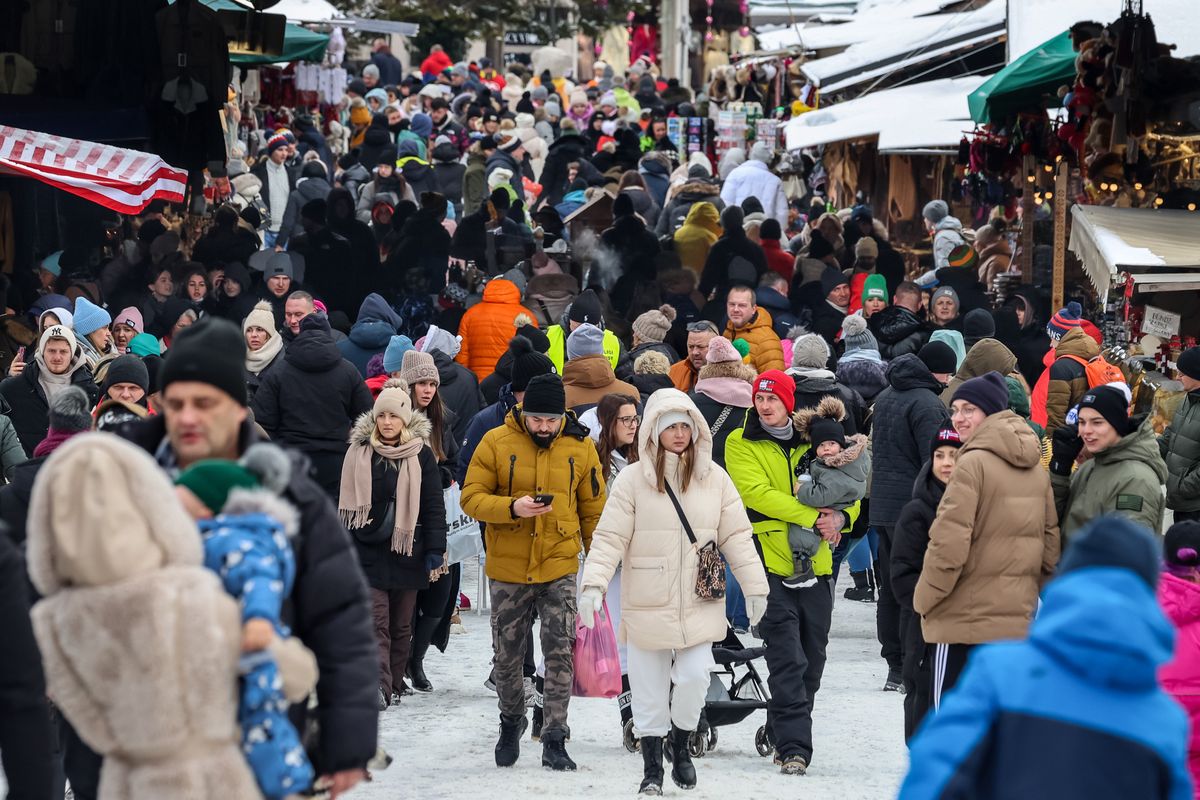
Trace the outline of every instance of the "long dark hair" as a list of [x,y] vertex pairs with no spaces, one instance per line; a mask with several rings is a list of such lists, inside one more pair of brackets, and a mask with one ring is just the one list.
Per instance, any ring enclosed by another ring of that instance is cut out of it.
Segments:
[[[420,409],[430,421],[432,426],[429,445],[439,463],[446,461],[446,455],[443,444],[443,433],[446,422],[446,413],[444,404],[441,398],[439,386],[427,407]],[[418,403],[414,388],[410,386],[410,397],[414,409],[418,409]]]
[[632,443],[621,448],[615,446],[615,430],[620,410],[624,405],[632,405],[636,408],[638,400],[631,396],[618,393],[611,393],[603,396],[597,406],[597,415],[601,428],[597,447],[603,475],[608,476],[611,470],[611,457],[614,450],[622,453],[629,464],[635,463],[639,458],[637,438],[636,434]]

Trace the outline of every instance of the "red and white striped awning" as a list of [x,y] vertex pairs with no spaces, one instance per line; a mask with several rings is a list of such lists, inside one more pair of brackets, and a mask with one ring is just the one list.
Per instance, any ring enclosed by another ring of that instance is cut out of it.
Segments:
[[183,202],[188,172],[170,166],[156,155],[135,150],[57,136],[0,125],[0,172],[30,177],[122,213],[137,214],[155,199]]

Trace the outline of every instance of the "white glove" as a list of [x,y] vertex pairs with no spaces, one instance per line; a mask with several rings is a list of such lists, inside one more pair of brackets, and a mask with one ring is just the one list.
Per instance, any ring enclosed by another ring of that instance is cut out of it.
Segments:
[[751,626],[757,625],[764,615],[767,609],[767,596],[763,595],[747,595],[745,598],[747,614]]
[[594,627],[596,614],[603,608],[603,593],[601,589],[596,587],[587,587],[581,593],[578,603],[578,613],[585,627],[590,629]]

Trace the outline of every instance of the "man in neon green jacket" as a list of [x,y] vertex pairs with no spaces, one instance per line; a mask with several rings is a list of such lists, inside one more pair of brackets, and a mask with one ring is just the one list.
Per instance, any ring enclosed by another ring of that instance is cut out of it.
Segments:
[[[744,427],[730,434],[726,444],[726,467],[745,504],[767,569],[770,588],[767,611],[758,628],[765,640],[771,698],[768,708],[767,730],[776,752],[775,762],[785,774],[804,774],[812,757],[812,709],[825,664],[833,601],[831,582],[833,546],[850,530],[859,512],[858,502],[842,511],[807,507],[795,499],[795,484],[811,445],[792,425],[795,385],[791,377],[775,369],[759,374],[754,383],[754,407],[748,412]],[[794,573],[793,557],[788,541],[788,522],[814,529],[825,539],[811,562],[818,581],[813,586],[786,588],[782,581]]]

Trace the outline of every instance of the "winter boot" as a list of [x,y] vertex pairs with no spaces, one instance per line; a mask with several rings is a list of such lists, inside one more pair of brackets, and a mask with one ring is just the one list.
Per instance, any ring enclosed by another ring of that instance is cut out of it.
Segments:
[[802,756],[797,754],[786,756],[781,759],[781,773],[787,775],[802,775],[806,774],[808,763],[806,759]]
[[696,785],[696,773],[689,750],[689,738],[693,732],[682,730],[673,724],[670,735],[672,767],[671,776],[676,785],[683,789],[693,789]]
[[542,766],[553,771],[575,771],[577,767],[576,763],[570,758],[565,749],[566,731],[561,729],[556,729],[542,732],[541,741],[543,749],[542,756]]
[[903,693],[905,692],[900,668],[890,667],[888,672],[883,691],[893,691]]
[[391,699],[387,690],[382,687],[380,687],[378,706],[379,711],[384,711],[389,707]]
[[535,676],[534,681],[533,712],[532,717],[531,740],[536,742],[540,741],[544,718],[543,698],[544,682],[544,678]]
[[870,570],[864,570],[860,572],[851,572],[850,575],[854,582],[854,586],[845,590],[844,595],[844,599],[855,601],[869,603],[875,602],[875,594],[872,586]]
[[617,697],[619,714],[623,731],[632,719],[631,698],[631,690],[628,675],[623,674],[621,679],[622,681],[622,688],[621,692]]
[[645,737],[640,740],[640,748],[643,756],[644,772],[644,777],[639,790],[640,795],[662,796],[662,786],[664,777],[663,754],[663,737]]
[[427,693],[432,691],[433,687],[426,675],[423,668],[423,661],[440,620],[429,616],[420,616],[415,623],[408,669],[408,676],[412,683],[412,687],[416,692]]
[[518,717],[508,717],[501,715],[499,738],[495,751],[495,759],[498,767],[512,767],[519,758],[520,741],[529,722],[524,716]]

